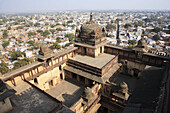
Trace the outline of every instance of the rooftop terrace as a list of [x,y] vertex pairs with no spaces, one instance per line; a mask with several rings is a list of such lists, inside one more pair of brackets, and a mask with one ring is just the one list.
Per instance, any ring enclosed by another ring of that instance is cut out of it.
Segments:
[[13,110],[8,113],[39,113],[37,112],[46,113],[52,111],[56,106],[60,104],[60,102],[54,99],[48,95],[42,92],[36,88],[31,86],[31,85],[26,82],[22,81],[18,83],[16,87],[12,87],[18,92],[16,94],[11,97],[11,102],[13,106]]
[[79,83],[70,79],[66,79],[66,80],[61,81],[59,84],[50,89],[51,90],[46,91],[47,93],[60,101],[62,101],[64,105],[68,106],[66,107],[70,107],[77,101],[78,101],[83,93],[85,87]]
[[72,58],[69,59],[85,64],[95,67],[100,69],[104,67],[109,61],[113,60],[116,56],[114,55],[104,53],[102,54],[101,54],[98,56],[94,58],[89,56],[78,55]]

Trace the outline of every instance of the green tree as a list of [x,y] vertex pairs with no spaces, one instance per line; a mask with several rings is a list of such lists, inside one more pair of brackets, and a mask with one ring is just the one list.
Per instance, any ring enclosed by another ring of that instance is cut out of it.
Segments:
[[3,38],[7,38],[8,36],[7,30],[4,30],[3,34]]
[[113,35],[109,34],[108,37],[116,37]]
[[17,58],[22,56],[23,54],[24,56],[24,53],[20,51],[15,51],[13,52],[12,52],[11,56],[13,60],[16,60]]
[[0,21],[0,25],[3,25],[5,23],[2,21]]
[[18,42],[21,43],[22,43],[22,40],[21,39],[17,39]]
[[129,46],[127,47],[131,48],[135,47],[136,43],[136,41],[134,40],[128,40],[128,42]]
[[48,37],[46,36],[50,34],[49,30],[45,30],[43,33],[43,36],[46,37]]
[[153,29],[154,30],[152,31],[157,33],[161,31],[162,29],[160,27],[156,27]]
[[52,28],[54,28],[56,26],[52,24],[51,27]]
[[13,36],[11,38],[15,39],[17,37]]
[[50,31],[53,35],[55,31],[56,30],[52,29]]
[[9,25],[8,30],[11,30],[11,27]]
[[23,29],[25,27],[23,26],[19,26],[15,29],[19,30],[17,29]]
[[3,62],[1,63],[0,64],[0,72],[3,74],[7,73],[9,70],[7,66],[8,64],[4,62]]
[[69,24],[70,23],[74,23],[72,22],[74,21],[70,20],[66,22]]
[[136,41],[134,40],[128,40],[128,44],[130,44],[135,45],[136,43]]
[[14,68],[17,68],[22,66],[28,64],[28,63],[33,61],[34,60],[29,58],[25,58],[19,61],[14,63]]
[[42,33],[43,31],[39,29],[37,31],[38,33]]
[[39,24],[38,22],[33,25],[36,27],[40,26],[40,22]]
[[60,23],[55,24],[58,25],[60,25]]
[[47,26],[50,24],[46,23],[44,24]]
[[141,21],[137,21],[139,22],[135,22],[134,25],[136,27],[144,25],[143,24],[143,22]]
[[37,34],[34,32],[29,31],[28,34],[28,36],[32,36]]
[[3,41],[2,45],[5,49],[9,44],[9,41]]
[[32,26],[33,26],[33,22],[29,22],[29,25]]
[[57,31],[62,31],[62,28],[56,28]]
[[61,47],[61,45],[57,42],[56,41],[53,45],[56,49],[60,49]]
[[112,29],[116,29],[116,26],[111,24],[107,24],[106,29],[108,31]]
[[153,38],[153,40],[157,41],[161,39],[160,38],[159,35],[154,35]]
[[64,36],[69,38],[69,41],[73,41],[75,39],[75,35],[73,33],[69,33]]
[[35,42],[36,41],[31,40],[26,43],[31,44],[29,45],[34,46]]
[[56,41],[58,41],[62,38],[58,37],[57,36]]
[[132,25],[128,23],[127,23],[123,26],[126,28],[133,26]]

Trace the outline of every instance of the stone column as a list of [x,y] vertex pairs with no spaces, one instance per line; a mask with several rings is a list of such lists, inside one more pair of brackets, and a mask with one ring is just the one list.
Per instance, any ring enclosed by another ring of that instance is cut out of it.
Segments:
[[81,76],[77,75],[77,81],[80,81],[80,77]]
[[85,84],[88,85],[89,85],[88,80],[89,79],[85,78]]

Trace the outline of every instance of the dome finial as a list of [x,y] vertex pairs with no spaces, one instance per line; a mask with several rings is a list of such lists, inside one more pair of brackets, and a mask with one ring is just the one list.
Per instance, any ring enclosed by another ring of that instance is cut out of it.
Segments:
[[90,14],[90,21],[92,21],[92,11]]

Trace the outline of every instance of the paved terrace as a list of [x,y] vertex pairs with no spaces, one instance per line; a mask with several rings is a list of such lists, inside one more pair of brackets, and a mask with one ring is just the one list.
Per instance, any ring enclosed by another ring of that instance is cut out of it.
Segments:
[[64,105],[68,106],[66,107],[71,107],[71,105],[72,105],[77,101],[78,101],[83,93],[85,87],[79,83],[70,79],[66,79],[68,80],[63,80],[57,85],[51,88],[50,90],[46,91],[47,93],[60,101],[62,101]]
[[85,64],[95,67],[99,68],[100,69],[103,67],[110,61],[116,57],[116,55],[113,55],[104,53],[102,54],[101,54],[98,56],[94,58],[89,56],[83,55],[78,55],[72,58],[70,58],[71,60],[79,62]]
[[138,79],[129,75],[126,75],[121,73],[117,73],[115,74],[111,77],[109,81],[114,83],[118,85],[123,82],[126,82],[128,86],[129,90],[130,91],[132,91],[136,88],[135,87],[136,82]]
[[160,88],[164,85],[161,83],[163,79],[163,69],[154,67],[152,66],[146,66],[145,70],[143,71],[141,76],[139,80],[137,81],[135,90],[134,91],[128,102],[128,103],[123,113],[149,113],[154,112],[158,110],[158,104],[162,104],[160,103],[161,101],[159,100],[163,97],[162,90],[163,92],[163,88]]
[[54,99],[46,94],[45,94],[36,88],[33,87],[29,84],[23,81],[20,81],[17,86],[13,87],[13,86],[11,87],[17,91],[17,93],[11,97],[11,102],[13,106],[13,110],[8,113],[46,113],[52,111],[56,106],[60,104],[60,102]]

